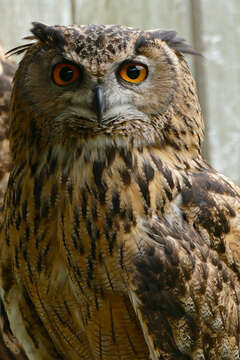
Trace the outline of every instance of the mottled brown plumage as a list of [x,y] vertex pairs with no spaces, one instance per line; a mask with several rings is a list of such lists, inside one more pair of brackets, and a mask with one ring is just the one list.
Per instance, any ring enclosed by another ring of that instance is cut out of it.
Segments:
[[143,31],[120,26],[90,26],[50,27],[36,23],[32,30],[36,43],[17,48],[13,52],[27,51],[16,74],[11,102],[10,146],[13,165],[4,204],[1,229],[0,294],[7,321],[7,330],[12,333],[12,341],[25,352],[27,359],[136,360],[239,359],[239,324],[240,296],[238,248],[239,230],[239,188],[216,172],[201,158],[201,144],[203,137],[203,124],[194,82],[182,54],[195,52],[171,31]]

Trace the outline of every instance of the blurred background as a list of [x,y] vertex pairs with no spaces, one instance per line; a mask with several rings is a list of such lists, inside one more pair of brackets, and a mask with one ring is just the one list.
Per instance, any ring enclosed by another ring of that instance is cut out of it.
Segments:
[[187,60],[197,81],[198,89],[206,126],[206,133],[204,147],[204,154],[212,166],[235,181],[240,184],[240,85],[240,0],[219,0],[215,1],[205,0],[50,0],[0,0],[0,42],[6,50],[24,43],[21,38],[28,35],[32,21],[41,21],[50,25],[61,24],[86,24],[90,23],[105,24],[120,24],[147,29],[157,28],[174,29],[191,44],[197,50],[202,53],[203,57],[195,57],[187,56]]

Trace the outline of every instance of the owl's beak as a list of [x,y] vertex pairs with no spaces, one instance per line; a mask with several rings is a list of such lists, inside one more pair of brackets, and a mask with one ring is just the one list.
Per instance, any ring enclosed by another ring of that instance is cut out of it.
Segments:
[[94,90],[93,104],[93,108],[96,113],[98,122],[98,124],[101,124],[103,115],[105,108],[105,104],[103,88],[99,85],[97,85]]

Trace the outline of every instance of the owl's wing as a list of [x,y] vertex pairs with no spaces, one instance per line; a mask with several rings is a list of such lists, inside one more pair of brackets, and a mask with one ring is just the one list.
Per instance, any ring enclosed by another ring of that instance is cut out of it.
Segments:
[[7,185],[8,178],[10,169],[9,144],[8,137],[8,130],[9,126],[8,117],[9,105],[10,97],[12,86],[12,80],[17,67],[13,62],[7,59],[4,55],[4,52],[0,45],[0,208],[3,202],[3,198]]
[[[135,253],[129,271],[130,299],[141,324],[145,339],[150,351],[151,360],[164,359],[174,360],[183,359],[240,359],[239,345],[240,333],[240,287],[238,275],[234,270],[234,254],[232,266],[226,259],[223,248],[214,249],[213,242],[222,235],[221,230],[226,224],[222,213],[217,214],[215,209],[210,210],[210,203],[201,199],[197,205],[194,200],[201,189],[192,187],[187,190],[193,193],[183,193],[182,211],[173,203],[163,217],[154,219],[151,223],[141,224],[136,230],[134,235]],[[234,215],[226,198],[221,202],[225,204],[229,218]],[[226,234],[237,246],[237,234],[233,241],[235,234],[233,229],[231,234]],[[190,209],[191,197],[195,207]],[[195,225],[188,217],[195,217]],[[197,220],[199,227],[203,227],[204,231],[197,228]],[[207,187],[202,190],[208,192]]]
[[220,259],[240,278],[240,188],[223,176],[219,174],[214,170],[211,169],[207,171],[194,173],[189,178],[189,182],[183,190],[181,194],[180,205],[181,209],[186,220],[200,235],[204,240],[208,247],[216,251]]

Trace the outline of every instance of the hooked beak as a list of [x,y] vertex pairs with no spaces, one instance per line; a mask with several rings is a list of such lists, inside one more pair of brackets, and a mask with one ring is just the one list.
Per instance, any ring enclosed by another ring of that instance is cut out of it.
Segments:
[[94,90],[93,104],[93,108],[96,113],[98,122],[99,126],[100,125],[102,121],[102,117],[105,109],[105,102],[103,90],[101,86],[99,85],[97,85]]

